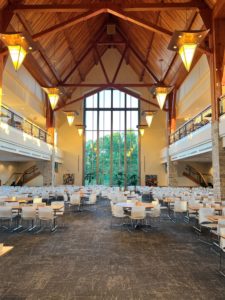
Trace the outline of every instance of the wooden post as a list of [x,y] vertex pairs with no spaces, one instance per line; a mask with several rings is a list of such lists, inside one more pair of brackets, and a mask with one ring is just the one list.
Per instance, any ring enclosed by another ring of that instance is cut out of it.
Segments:
[[45,99],[46,105],[46,129],[48,133],[51,137],[51,144],[54,145],[54,136],[55,126],[54,111],[52,110],[47,94]]

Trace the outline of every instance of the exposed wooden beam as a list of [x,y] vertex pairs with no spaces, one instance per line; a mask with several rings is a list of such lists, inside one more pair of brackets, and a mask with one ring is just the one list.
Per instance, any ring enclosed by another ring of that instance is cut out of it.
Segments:
[[112,83],[115,83],[117,77],[121,67],[123,61],[128,47],[127,43],[126,45],[123,52],[121,56],[121,58],[118,65],[112,80]]
[[124,46],[126,43],[123,41],[124,42],[120,41],[122,42],[112,41],[107,41],[105,42],[99,42],[98,41],[97,46]]
[[146,70],[148,73],[157,84],[159,81],[159,79],[157,77],[148,66],[143,59],[135,47],[133,47],[129,42],[128,44],[127,38],[123,31],[119,28],[118,27],[118,31],[122,37],[126,41],[129,48],[143,66]]
[[33,40],[37,40],[51,33],[56,33],[60,31],[64,30],[80,23],[88,20],[99,15],[107,12],[106,9],[98,9],[100,10],[96,10],[89,12],[83,14],[70,19],[66,21],[53,26],[32,36]]
[[[67,44],[68,45],[68,49],[70,52],[74,62],[75,62],[76,65],[77,61],[77,56],[76,58],[73,50],[73,41],[72,43],[70,35],[67,30],[63,31],[64,36]],[[79,74],[80,80],[83,81],[85,80],[79,68],[79,66],[77,69]],[[57,17],[60,22],[62,22],[62,16],[61,14],[57,14]]]
[[0,31],[1,33],[5,33],[13,17],[13,12],[10,6],[11,5],[7,5],[2,9],[0,11]]
[[83,14],[56,25],[53,26],[32,36],[33,40],[37,40],[51,33],[55,33],[64,30],[80,23],[88,20],[101,14],[107,13],[115,16],[124,20],[132,23],[148,30],[161,34],[171,37],[173,33],[166,29],[156,25],[150,22],[144,21],[127,13],[120,9],[116,8],[103,8],[92,11],[90,11],[83,13]]
[[[58,107],[53,111],[57,111],[65,107],[66,106],[73,104],[80,101],[84,100],[85,97],[88,97],[105,89],[105,87],[101,87],[99,88],[93,90],[93,91],[86,93],[86,94],[75,99],[65,103],[65,104]],[[117,89],[121,91],[139,99],[143,102],[145,102],[149,104],[158,108],[159,108],[158,104],[155,103],[148,100],[143,97],[142,97],[138,94],[124,87],[118,87]],[[163,110],[167,111],[166,109]]]
[[218,0],[216,3],[215,7],[214,5],[213,14],[213,18],[225,18],[225,0]]
[[87,93],[84,95],[77,98],[73,100],[71,100],[62,105],[57,107],[54,111],[57,111],[65,107],[66,106],[70,105],[83,100],[86,97],[88,97],[103,90],[105,88],[98,88],[94,90],[91,90],[93,91]]
[[96,46],[95,44],[94,49],[97,55],[101,68],[105,77],[107,83],[111,82],[109,80],[109,79],[108,75],[103,63],[99,52]]
[[[148,62],[149,57],[153,42],[155,35],[155,33],[153,32],[149,40],[148,46],[145,59],[144,61],[146,65]],[[143,68],[140,75],[140,79],[138,80],[143,81],[144,76],[145,72],[145,68]],[[160,16],[160,12],[158,12],[156,19],[156,24],[157,26]]]
[[62,81],[64,83],[66,83],[71,76],[77,69],[79,66],[84,60],[89,53],[94,49],[95,45],[99,38],[104,34],[105,28],[106,27],[104,27],[100,29],[100,30],[96,35],[96,37],[91,44],[84,52],[75,65],[65,77]]
[[68,87],[82,87],[80,88],[89,87],[94,87],[109,88],[128,87],[150,87],[154,85],[155,84],[141,83],[115,83],[111,82],[109,83],[75,83],[63,84],[59,84],[59,86]]
[[[111,1],[104,1],[104,3],[98,3],[76,4],[38,4],[12,5],[13,12],[24,12],[29,11],[40,13],[38,12],[54,13],[58,12],[63,13],[67,13],[76,12],[81,13],[89,11],[87,10],[99,9],[103,8],[110,7],[112,3]],[[196,10],[207,7],[204,1],[199,1],[193,0],[195,1],[191,1],[183,3],[164,3],[166,4],[158,3],[144,3],[140,1],[133,4],[129,2],[123,1],[121,5],[118,6],[126,12],[134,12],[139,11],[143,12],[156,11],[182,10]]]
[[[36,48],[39,52],[41,56],[45,62],[56,81],[56,83],[60,81],[60,77],[54,66],[52,64],[47,56],[46,51],[39,43],[36,43]],[[29,38],[32,38],[32,30],[30,26],[23,15],[22,14],[18,14],[15,16],[17,16],[20,22],[23,26]]]
[[153,23],[140,19],[137,17],[118,9],[108,9],[107,12],[125,21],[130,22],[136,25],[146,29],[152,32],[159,33],[157,34],[162,34],[168,37],[171,37],[173,33],[170,31],[166,29],[156,25]]

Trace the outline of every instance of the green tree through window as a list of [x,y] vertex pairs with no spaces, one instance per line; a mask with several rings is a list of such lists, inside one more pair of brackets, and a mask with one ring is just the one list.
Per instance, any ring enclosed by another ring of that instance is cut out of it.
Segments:
[[85,185],[97,184],[118,186],[131,185],[137,185],[139,178],[139,154],[138,131],[136,127],[139,122],[139,100],[135,98],[116,90],[106,90],[86,98],[84,107],[86,131],[85,138]]

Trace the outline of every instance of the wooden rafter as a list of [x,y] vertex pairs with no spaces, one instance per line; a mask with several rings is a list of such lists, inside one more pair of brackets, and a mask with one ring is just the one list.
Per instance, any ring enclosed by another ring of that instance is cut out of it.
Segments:
[[[108,7],[112,6],[111,3],[107,1],[103,3],[73,4],[34,4],[28,5],[16,4],[11,7],[14,12],[28,11],[37,12],[41,12],[56,13],[54,12],[67,13],[76,12],[81,13],[89,11],[87,10],[99,9]],[[143,12],[156,11],[182,10],[196,10],[207,7],[203,0],[202,1],[193,0],[188,2],[180,3],[164,3],[166,4],[158,3],[145,3],[141,2],[132,4],[130,2],[124,1],[118,6],[126,12],[134,12],[139,11]]]
[[128,47],[136,57],[146,70],[152,78],[156,83],[160,81],[159,80],[157,77],[148,66],[143,59],[135,47],[133,47],[129,42],[128,44],[127,38],[123,31],[119,28],[118,27],[118,31],[123,39],[127,42]]
[[105,27],[104,25],[96,35],[96,37],[91,44],[84,52],[80,58],[76,63],[74,67],[72,69],[65,77],[62,81],[64,83],[66,83],[74,72],[76,71],[79,66],[84,60],[89,53],[94,49],[95,45],[99,38],[104,34]]
[[115,16],[128,22],[130,22],[141,27],[154,32],[168,36],[172,36],[172,32],[166,29],[156,25],[150,22],[144,21],[130,14],[125,12],[122,10],[118,8],[103,8],[92,11],[89,11],[82,14],[76,17],[70,19],[66,21],[59,24],[55,25],[32,36],[33,40],[37,40],[51,33],[55,33],[64,30],[80,23],[88,20],[99,15],[107,13]]
[[[149,56],[151,51],[153,42],[155,36],[155,32],[154,34],[153,32],[149,40],[147,51],[145,59],[144,63],[145,62],[146,65],[148,62]],[[143,66],[143,68],[140,75],[140,81],[144,81],[143,80],[145,72],[145,68]],[[158,24],[160,16],[160,12],[158,12],[156,19],[156,24]]]
[[112,83],[115,83],[117,77],[121,67],[123,61],[128,47],[128,45],[126,44],[123,52],[121,56],[121,58],[118,65],[112,80]]
[[[65,107],[66,106],[70,105],[83,100],[86,97],[88,97],[105,89],[105,87],[101,87],[87,93],[86,94],[75,99],[65,103],[65,104],[58,107],[53,111],[57,111]],[[117,89],[121,91],[139,99],[143,102],[147,103],[158,108],[159,108],[158,104],[155,103],[148,100],[143,97],[124,87],[120,86]],[[108,88],[112,88],[114,87],[109,85]],[[165,109],[164,109],[165,111],[167,110]]]
[[106,89],[107,88],[112,87],[110,88],[125,87],[142,87],[140,88],[146,87],[150,87],[154,85],[155,84],[143,83],[117,83],[112,82],[108,83],[79,83],[59,84],[59,86],[68,87],[82,87],[80,88],[89,87],[101,87]]
[[107,83],[111,82],[110,81],[106,70],[103,63],[99,52],[95,43],[94,49],[97,55],[101,68],[105,77]]
[[[70,52],[72,57],[73,57],[73,60],[76,65],[77,62],[77,58],[75,56],[73,49],[73,45],[69,34],[67,30],[63,31],[64,36]],[[80,70],[79,67],[77,68],[79,76],[81,81],[84,81],[83,75],[82,75]],[[57,14],[57,17],[60,22],[62,22],[62,18],[61,14]]]

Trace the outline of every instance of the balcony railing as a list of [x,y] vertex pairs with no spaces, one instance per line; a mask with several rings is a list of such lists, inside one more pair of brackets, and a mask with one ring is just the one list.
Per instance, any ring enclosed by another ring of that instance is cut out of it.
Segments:
[[220,115],[224,115],[225,113],[225,95],[224,95],[220,97],[219,100],[219,109]]
[[172,144],[181,139],[185,137],[191,133],[206,125],[207,124],[211,121],[211,116],[212,112],[211,110],[211,106],[209,106],[206,108],[200,113],[184,124],[178,129],[173,133],[170,136],[170,144]]
[[15,113],[8,108],[3,105],[2,104],[1,111],[0,120],[5,123],[25,133],[41,140],[47,143],[52,144],[52,140],[51,135],[50,135],[45,131],[36,125],[24,118]]

